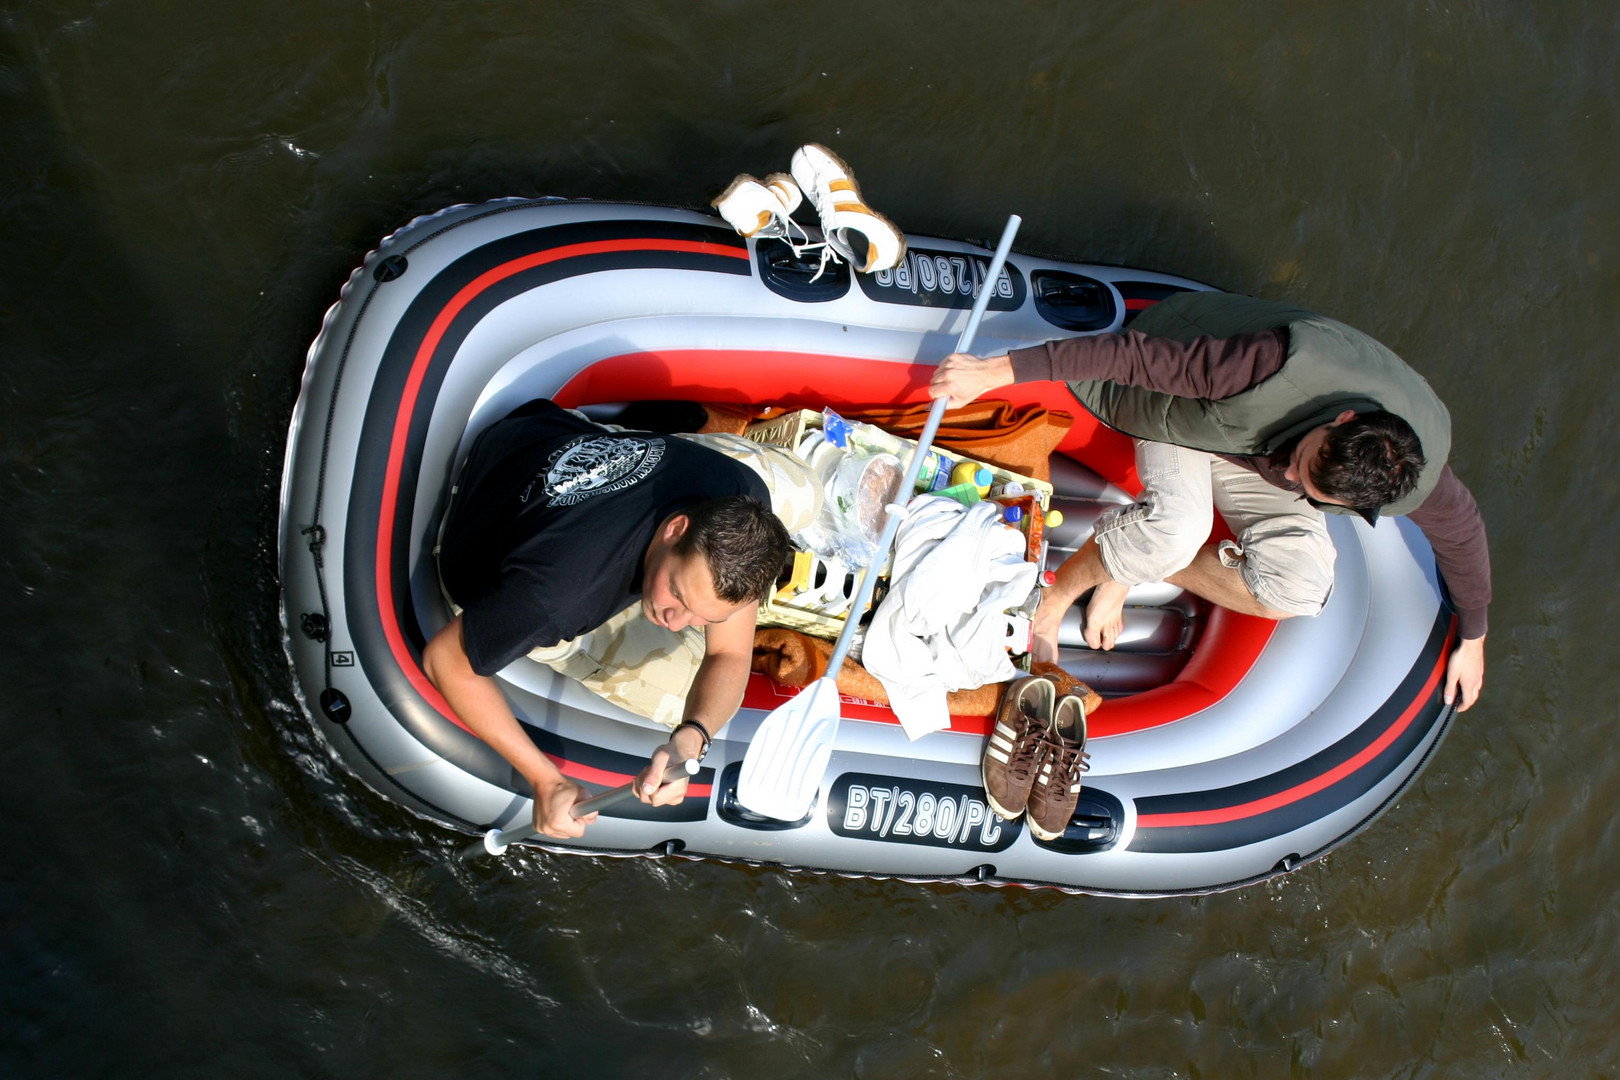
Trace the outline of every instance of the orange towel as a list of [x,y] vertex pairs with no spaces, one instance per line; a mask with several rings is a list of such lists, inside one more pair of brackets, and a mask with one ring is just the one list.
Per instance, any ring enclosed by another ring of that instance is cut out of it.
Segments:
[[[946,410],[934,442],[976,460],[1043,481],[1050,481],[1049,458],[1073,425],[1073,416],[1032,405],[1015,407],[1004,401],[976,401],[960,408]],[[868,422],[903,437],[915,439],[925,425],[930,405],[919,404],[901,407],[875,407],[853,412],[848,418]]]
[[765,407],[731,404],[706,403],[702,405],[709,417],[697,433],[708,434],[729,434],[742,435],[750,423],[779,414],[783,411],[774,407]]
[[[1073,424],[1073,416],[1032,405],[1015,407],[1004,401],[977,401],[945,413],[935,441],[944,448],[983,462],[1044,481],[1050,480],[1049,458]],[[843,411],[847,419],[869,422],[903,437],[916,439],[924,426],[930,405],[918,404],[906,406],[875,406]],[[784,410],[768,406],[754,407],[706,403],[709,419],[701,431],[741,434],[751,421],[779,415]]]

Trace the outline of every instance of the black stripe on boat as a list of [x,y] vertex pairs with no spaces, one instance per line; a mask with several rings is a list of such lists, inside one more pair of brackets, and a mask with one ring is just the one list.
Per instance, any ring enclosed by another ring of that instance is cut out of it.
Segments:
[[[390,449],[418,352],[442,312],[478,277],[524,258],[574,245],[613,241],[630,244],[623,250],[576,255],[522,270],[495,280],[469,299],[444,330],[424,368],[407,423],[405,446],[394,488],[396,497],[392,520],[390,587],[397,629],[409,654],[406,661],[419,671],[425,639],[411,601],[410,532],[424,444],[435,401],[459,345],[485,315],[503,301],[553,282],[590,273],[624,269],[672,269],[749,276],[751,261],[726,254],[658,249],[659,241],[698,243],[746,252],[746,243],[729,229],[665,221],[627,220],[577,223],[532,230],[497,239],[463,255],[423,285],[399,321],[378,364],[356,453],[344,548],[347,628],[367,680],[401,725],[434,752],[470,774],[509,791],[528,792],[527,782],[484,742],[452,722],[420,694],[390,645],[376,588],[376,556]],[[422,546],[429,548],[437,522],[419,522]],[[629,243],[639,239],[650,241],[645,249]],[[538,743],[545,736],[525,726]],[[687,800],[700,809],[706,800]]]
[[1141,312],[1172,295],[1189,290],[1181,286],[1151,282],[1117,281],[1113,283],[1123,299],[1125,308],[1125,317],[1122,325],[1128,326]]
[[[1296,830],[1359,799],[1387,777],[1421,745],[1445,711],[1441,685],[1429,686],[1451,640],[1452,614],[1441,609],[1419,658],[1389,698],[1348,736],[1316,754],[1274,774],[1224,788],[1143,798],[1137,801],[1138,828],[1127,849],[1140,852],[1177,853],[1217,851],[1259,842]],[[1372,756],[1321,789],[1289,798],[1289,793],[1365,755],[1406,718],[1406,724]],[[1150,819],[1176,816],[1218,818],[1207,823],[1152,823]]]
[[[566,774],[571,774],[570,765],[578,765],[614,776],[598,784],[580,780],[575,772],[574,777],[594,792],[628,782],[648,763],[647,755],[623,753],[536,729],[525,725],[525,729],[542,752],[546,753]],[[610,817],[671,822],[705,820],[711,795],[694,795],[673,806],[653,807],[634,800],[622,803],[603,813]],[[701,768],[691,781],[694,787],[712,787],[716,780],[715,769]]]

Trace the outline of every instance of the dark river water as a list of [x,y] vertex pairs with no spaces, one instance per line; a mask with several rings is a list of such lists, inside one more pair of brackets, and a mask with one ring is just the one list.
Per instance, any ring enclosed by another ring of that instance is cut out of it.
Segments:
[[[0,696],[5,772],[0,788],[0,1075],[51,1077],[1315,1077],[1615,1076],[1620,1070],[1615,601],[1617,522],[1614,317],[1620,306],[1620,19],[1612,2],[1212,3],[651,3],[9,0],[0,4]],[[347,274],[377,239],[419,213],[496,196],[558,194],[702,207],[736,172],[777,170],[807,140],[828,142],[855,167],[869,201],[910,232],[981,239],[1020,212],[1022,250],[1163,270],[1319,310],[1375,333],[1428,376],[1455,416],[1454,466],[1476,493],[1490,528],[1496,587],[1485,698],[1454,727],[1422,778],[1382,821],[1327,858],[1275,883],[1200,899],[1141,901],[821,878],[711,864],[520,856],[465,868],[451,857],[464,839],[379,798],[338,764],[296,702],[279,634],[275,530],[282,450],[306,349]]]

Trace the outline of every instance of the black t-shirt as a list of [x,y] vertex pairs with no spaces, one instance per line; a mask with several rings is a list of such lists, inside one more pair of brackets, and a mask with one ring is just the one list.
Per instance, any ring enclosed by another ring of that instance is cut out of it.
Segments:
[[489,428],[475,442],[452,503],[440,550],[440,572],[448,592],[463,609],[463,643],[474,671],[489,676],[536,647],[551,646],[595,628],[641,596],[644,556],[659,525],[672,513],[711,499],[742,493],[770,505],[766,485],[747,467],[711,449],[680,438],[642,432],[612,433],[547,401],[531,402]]

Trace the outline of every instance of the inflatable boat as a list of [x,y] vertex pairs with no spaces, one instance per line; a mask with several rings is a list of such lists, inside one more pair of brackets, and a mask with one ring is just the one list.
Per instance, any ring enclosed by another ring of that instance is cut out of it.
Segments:
[[[843,409],[925,400],[930,367],[949,352],[979,288],[995,289],[975,350],[984,355],[1067,335],[1118,330],[1143,309],[1174,292],[1208,286],[1162,274],[1014,255],[996,281],[983,281],[990,252],[972,243],[913,236],[901,265],[873,276],[802,260],[778,240],[746,241],[713,216],[676,209],[557,200],[510,200],[456,207],[414,221],[381,243],[351,276],[310,351],[289,433],[279,519],[286,647],[307,707],[337,754],[377,791],[444,825],[474,833],[524,823],[532,810],[526,782],[461,723],[422,672],[422,646],[450,617],[431,556],[452,477],[477,433],[522,403],[545,396],[609,422],[630,403],[657,400]],[[1277,623],[1223,611],[1163,585],[1133,591],[1124,639],[1113,653],[1087,651],[1070,626],[1062,663],[1107,698],[1090,719],[1091,770],[1069,829],[1050,842],[988,812],[978,770],[991,718],[953,717],[949,728],[911,742],[885,706],[846,700],[836,743],[811,812],[798,822],[762,818],[736,800],[737,775],[751,736],[770,711],[798,691],[753,675],[743,708],[715,741],[683,804],[654,810],[634,802],[603,815],[579,841],[541,843],[548,850],[591,854],[701,857],[821,872],[975,884],[1047,886],[1098,894],[1161,895],[1224,890],[1297,869],[1364,829],[1412,782],[1453,717],[1440,692],[1455,629],[1427,542],[1405,519],[1330,518],[1338,555],[1336,590],[1321,616]],[[595,791],[627,782],[665,732],[527,658],[498,673],[501,688],[534,741],[568,775]],[[1096,423],[1058,383],[1007,387],[999,396],[1076,415],[1051,470],[1065,525],[1052,531],[1050,566],[1080,544],[1098,511],[1138,490],[1128,439]]]

